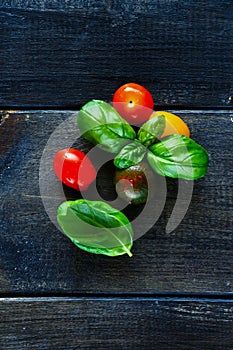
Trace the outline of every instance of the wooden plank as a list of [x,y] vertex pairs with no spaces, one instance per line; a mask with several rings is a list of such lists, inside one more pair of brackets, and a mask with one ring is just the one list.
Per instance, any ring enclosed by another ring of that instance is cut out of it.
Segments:
[[126,82],[133,81],[143,84],[153,93],[156,105],[168,106],[207,107],[232,107],[232,80],[233,76],[232,57],[233,41],[232,12],[233,6],[231,0],[215,1],[208,2],[200,0],[196,1],[141,0],[117,1],[91,1],[87,0],[77,1],[24,1],[20,0],[8,1],[1,1],[0,18],[0,38],[1,42],[0,61],[0,105],[5,106],[68,108],[78,108],[87,100],[94,98],[110,100],[116,88]]
[[194,350],[198,349],[225,350],[231,350],[233,346],[233,335],[232,331],[233,323],[233,307],[232,302],[210,302],[179,300],[173,301],[154,299],[127,299],[113,298],[99,299],[60,299],[10,299],[2,300],[0,304],[1,319],[0,324],[0,344],[2,349],[12,350],[27,349],[51,350],[92,349],[137,349],[180,350],[185,349]]
[[[232,268],[233,186],[232,133],[232,123],[233,113],[229,112],[197,111],[193,112],[189,111],[178,112],[189,124],[192,137],[206,148],[210,155],[210,164],[207,176],[195,182],[192,198],[188,211],[180,225],[173,232],[166,232],[166,226],[176,201],[177,181],[167,181],[167,200],[161,217],[145,235],[134,242],[132,259],[126,256],[114,258],[89,254],[75,247],[53,224],[47,215],[42,202],[47,197],[51,200],[51,208],[56,212],[56,206],[53,201],[58,195],[59,204],[63,199],[56,193],[58,181],[52,171],[52,159],[47,162],[48,172],[39,173],[39,166],[46,144],[54,131],[59,130],[51,143],[54,154],[59,148],[70,147],[74,141],[68,136],[75,132],[76,112],[63,112],[36,111],[29,113],[25,112],[10,114],[3,120],[0,128],[1,182],[0,201],[1,205],[0,240],[0,293],[109,293],[122,292],[126,293],[189,292],[203,293],[208,292],[231,292],[233,283]],[[111,174],[106,166],[106,171],[99,179],[104,196],[112,193]],[[39,175],[46,185],[45,198],[41,196],[39,185]],[[75,144],[83,150],[88,151],[88,143],[80,138]],[[65,191],[67,198],[77,198],[77,192]],[[132,219],[137,214],[132,206],[127,215]],[[145,219],[154,218],[154,210]],[[145,220],[138,227],[143,230]]]

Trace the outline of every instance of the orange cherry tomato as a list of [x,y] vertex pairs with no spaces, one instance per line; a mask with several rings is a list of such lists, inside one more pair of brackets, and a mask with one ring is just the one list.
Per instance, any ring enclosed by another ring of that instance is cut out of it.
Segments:
[[82,152],[76,149],[72,148],[66,148],[58,151],[55,155],[53,165],[54,171],[59,180],[66,185],[77,190],[86,190],[89,186],[96,178],[96,171],[93,165],[87,156]]
[[166,122],[164,131],[160,138],[162,138],[169,135],[175,134],[179,134],[184,135],[188,137],[190,137],[190,131],[186,123],[178,116],[174,114],[168,112],[162,111],[157,111],[153,113],[152,114],[149,119],[151,119],[159,115],[164,115]]
[[147,89],[140,85],[135,83],[128,83],[124,85],[117,89],[113,97],[113,105],[115,109],[119,112],[119,114],[131,124],[140,124],[146,121],[152,113],[154,105],[153,99],[151,93]]

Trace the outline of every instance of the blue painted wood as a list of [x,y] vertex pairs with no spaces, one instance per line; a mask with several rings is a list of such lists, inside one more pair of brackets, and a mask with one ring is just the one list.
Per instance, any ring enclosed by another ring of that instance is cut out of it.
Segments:
[[[44,210],[38,184],[39,164],[46,142],[57,125],[69,116],[71,112],[26,112],[13,114],[1,113],[0,136],[0,177],[1,181],[0,200],[0,294],[11,297],[0,299],[0,349],[7,349],[120,349],[217,349],[232,350],[232,301],[219,299],[232,297],[232,200],[233,196],[232,137],[233,70],[232,65],[233,9],[232,0],[210,1],[130,0],[126,2],[119,1],[75,0],[2,0],[0,4],[0,107],[39,109],[78,109],[87,101],[93,98],[111,100],[114,90],[122,84],[131,81],[142,84],[153,93],[156,109],[178,108],[190,110],[181,114],[191,127],[192,137],[205,146],[210,154],[210,168],[207,177],[196,183],[189,210],[180,226],[170,234],[165,234],[165,227],[176,199],[177,183],[169,180],[167,202],[161,217],[154,228],[134,244],[132,259],[122,257],[115,259],[91,255],[78,249],[53,226]],[[103,173],[102,195],[108,195],[110,190],[107,174]],[[34,298],[38,295],[59,296],[83,296],[83,298]],[[166,299],[173,295],[192,295],[192,299]],[[17,299],[16,295],[33,297]],[[156,294],[164,297],[155,298]]]
[[78,1],[30,1],[1,1],[0,16],[0,39],[1,43],[0,58],[0,105],[13,107],[68,108],[79,108],[86,101],[94,98],[111,100],[115,88],[131,80],[146,86],[153,94],[156,105],[179,107],[232,107],[233,71],[232,65],[233,33],[232,20],[233,6],[231,0],[206,2],[202,0],[194,1],[141,0],[137,1],[92,1],[88,0]]
[[[207,176],[195,182],[191,203],[182,223],[172,232],[166,234],[166,226],[176,200],[178,182],[171,180],[167,182],[167,200],[161,217],[143,237],[134,242],[132,259],[126,256],[112,258],[86,253],[74,246],[51,222],[44,208],[39,187],[39,175],[45,180],[46,190],[43,195],[52,198],[58,196],[55,190],[58,181],[52,171],[52,159],[46,162],[46,172],[39,174],[39,166],[47,141],[59,125],[70,116],[75,123],[76,115],[71,112],[35,112],[10,113],[3,121],[0,130],[1,148],[1,182],[0,201],[1,205],[0,238],[1,262],[0,269],[0,293],[48,293],[52,294],[99,293],[180,293],[231,292],[233,283],[232,272],[232,246],[233,180],[232,148],[231,144],[232,134],[232,112],[177,112],[189,125],[192,137],[206,148],[210,156],[210,164]],[[99,187],[103,196],[111,196],[113,190],[111,167],[106,167],[99,180]],[[54,155],[58,149],[58,145],[63,142],[62,148],[71,146],[74,141],[64,135],[69,127],[70,123],[60,130],[53,141]],[[87,153],[89,145],[86,141],[78,139],[76,146]],[[140,212],[132,206],[126,213],[131,219]],[[66,191],[66,197],[76,199],[78,194],[74,191]],[[51,202],[50,206],[59,204],[63,199],[59,197],[57,203]],[[150,211],[147,217],[153,219],[154,212]],[[143,220],[137,228],[144,229]],[[52,172],[52,179],[48,180],[48,175]]]
[[172,300],[149,298],[140,299],[134,298],[86,298],[81,299],[77,298],[66,299],[62,298],[44,298],[6,299],[0,300],[0,331],[1,335],[0,342],[1,348],[10,350],[21,349],[55,350],[82,349],[147,349],[170,350],[194,350],[198,349],[213,350],[231,350],[233,346],[233,337],[232,333],[233,321],[233,308],[232,301],[215,301],[205,300],[205,302],[196,300]]

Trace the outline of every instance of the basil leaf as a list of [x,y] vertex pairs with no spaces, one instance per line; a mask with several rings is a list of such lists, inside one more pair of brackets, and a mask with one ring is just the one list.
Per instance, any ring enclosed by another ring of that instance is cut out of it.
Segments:
[[89,252],[97,254],[104,254],[110,256],[114,256],[121,255],[126,253],[130,256],[132,256],[131,249],[133,242],[133,230],[131,224],[125,215],[120,211],[101,201],[92,201],[81,199],[74,201],[67,201],[61,204],[58,209],[57,218],[59,224],[65,234],[80,248]]
[[165,117],[162,115],[158,115],[158,116],[153,118],[142,125],[138,132],[138,138],[141,143],[146,147],[148,147],[154,143],[161,136],[164,131],[165,127]]
[[189,180],[194,180],[202,177],[206,174],[208,167],[208,154],[204,148],[188,137],[181,135],[172,135],[165,138],[160,142],[155,144],[149,148],[150,152],[148,152],[147,157],[149,163],[154,170],[154,171],[163,176],[166,176],[174,178],[181,178]]
[[121,150],[114,160],[114,165],[119,168],[122,169],[138,164],[144,157],[145,154],[147,150],[141,143],[137,142],[132,142],[121,149]]
[[77,120],[82,136],[94,144],[111,153],[115,153],[119,152],[121,148],[132,140],[136,137],[136,134],[132,127],[128,124],[126,120],[122,118],[116,110],[109,104],[103,101],[97,100],[93,100],[85,104],[81,109],[78,114]]

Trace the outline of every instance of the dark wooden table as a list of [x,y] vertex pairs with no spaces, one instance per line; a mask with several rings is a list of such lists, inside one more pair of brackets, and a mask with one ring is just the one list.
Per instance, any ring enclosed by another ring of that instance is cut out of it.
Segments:
[[[96,1],[92,0],[42,1],[0,0],[0,107],[1,111],[0,140],[1,217],[0,232],[0,349],[57,349],[162,349],[166,350],[201,349],[233,350],[233,304],[232,300],[233,282],[233,162],[232,151],[233,113],[233,5],[231,0],[215,1],[165,1],[160,0]],[[51,135],[61,123],[74,115],[84,103],[93,98],[109,101],[117,87],[132,80],[147,87],[153,94],[157,110],[171,110],[183,117],[190,127],[192,137],[209,151],[210,164],[207,176],[195,182],[191,203],[183,220],[173,232],[166,232],[166,226],[176,201],[177,183],[169,180],[166,204],[160,218],[149,232],[134,243],[132,259],[125,256],[114,258],[89,254],[76,248],[51,222],[44,209],[39,186],[41,156]]]

